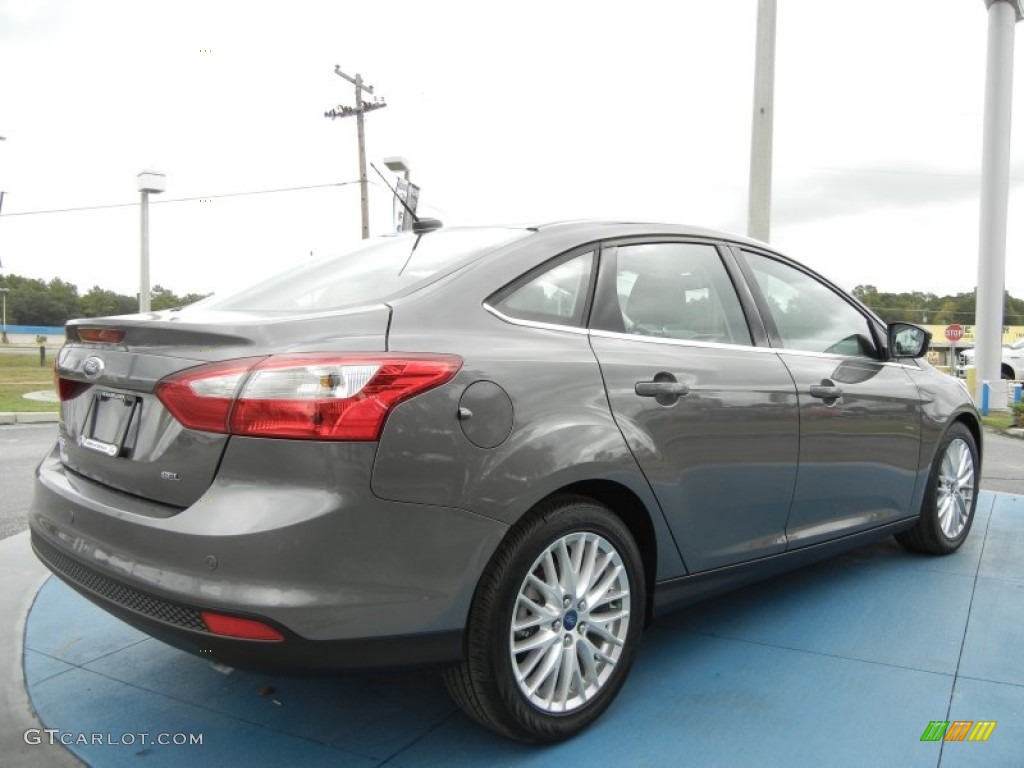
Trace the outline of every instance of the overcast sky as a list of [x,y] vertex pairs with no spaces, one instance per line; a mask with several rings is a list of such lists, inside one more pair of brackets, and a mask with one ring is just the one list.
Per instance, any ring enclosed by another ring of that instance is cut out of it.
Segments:
[[[138,283],[138,206],[59,213],[32,212],[136,202],[136,172],[150,167],[167,173],[167,190],[151,209],[152,281],[182,293],[220,291],[238,281],[339,250],[359,236],[358,185],[231,197],[217,195],[332,184],[358,179],[355,119],[327,120],[323,111],[354,102],[352,86],[332,71],[360,72],[389,106],[367,115],[367,157],[406,156],[422,189],[421,211],[455,225],[619,216],[687,223],[744,232],[757,0],[648,2],[345,2],[0,0],[0,151],[0,188],[7,192],[0,218],[0,259],[6,272],[135,294]],[[890,291],[960,292],[975,287],[978,249],[978,200],[987,20],[984,0],[903,1],[778,0],[773,245],[849,288],[865,282]],[[1006,288],[1024,297],[1024,136],[1014,129]],[[370,188],[372,230],[380,234],[391,224],[391,196],[378,185]],[[1024,126],[1024,44],[1019,44],[1015,81],[1018,126]]]

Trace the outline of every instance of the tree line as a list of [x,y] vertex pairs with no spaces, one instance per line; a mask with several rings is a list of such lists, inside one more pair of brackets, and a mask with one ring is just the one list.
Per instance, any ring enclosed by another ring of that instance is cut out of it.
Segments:
[[[138,297],[121,294],[95,286],[81,296],[76,285],[57,278],[47,281],[10,274],[0,277],[0,288],[6,288],[6,321],[8,325],[48,326],[57,327],[62,326],[70,319],[81,317],[97,317],[136,313],[138,309]],[[158,310],[180,307],[202,299],[206,295],[191,293],[180,296],[158,284],[151,288],[151,309]]]
[[[78,317],[96,317],[136,313],[138,309],[138,299],[94,286],[81,296],[76,285],[57,278],[47,281],[10,274],[0,277],[0,287],[7,289],[7,324],[15,325],[63,326],[66,321]],[[974,325],[975,295],[974,291],[945,296],[920,292],[889,293],[880,291],[873,285],[857,285],[852,294],[873,310],[886,322],[900,321],[921,324],[944,325],[953,324]],[[180,296],[158,284],[151,289],[151,309],[160,310],[184,306],[205,298],[204,294],[191,293]],[[1004,325],[1024,325],[1024,299],[1013,298],[1007,291],[1004,303]]]
[[[879,292],[874,285],[858,285],[852,290],[853,295],[873,310],[886,322],[898,321],[931,325],[947,325],[951,324],[974,325],[976,295],[974,291],[945,296],[921,292],[897,293]],[[1004,292],[1004,313],[1003,324],[1008,325],[1024,325],[1024,299],[1017,299]]]

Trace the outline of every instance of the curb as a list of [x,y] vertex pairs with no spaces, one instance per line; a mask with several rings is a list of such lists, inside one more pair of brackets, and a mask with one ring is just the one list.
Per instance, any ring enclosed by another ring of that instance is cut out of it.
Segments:
[[60,414],[56,412],[0,412],[0,425],[43,423],[57,423],[60,419]]

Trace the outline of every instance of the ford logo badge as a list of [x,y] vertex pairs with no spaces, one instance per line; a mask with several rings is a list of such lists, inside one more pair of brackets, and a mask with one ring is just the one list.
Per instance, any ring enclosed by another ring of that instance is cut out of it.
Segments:
[[96,356],[91,356],[86,359],[83,364],[82,369],[85,375],[89,378],[95,378],[103,371],[105,366],[103,360]]

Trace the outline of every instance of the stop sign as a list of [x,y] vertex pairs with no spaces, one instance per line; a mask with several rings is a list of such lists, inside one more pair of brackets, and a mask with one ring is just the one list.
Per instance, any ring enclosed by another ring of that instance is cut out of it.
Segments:
[[964,334],[964,330],[962,326],[958,324],[950,324],[945,330],[945,336],[949,342],[956,342],[963,338]]

